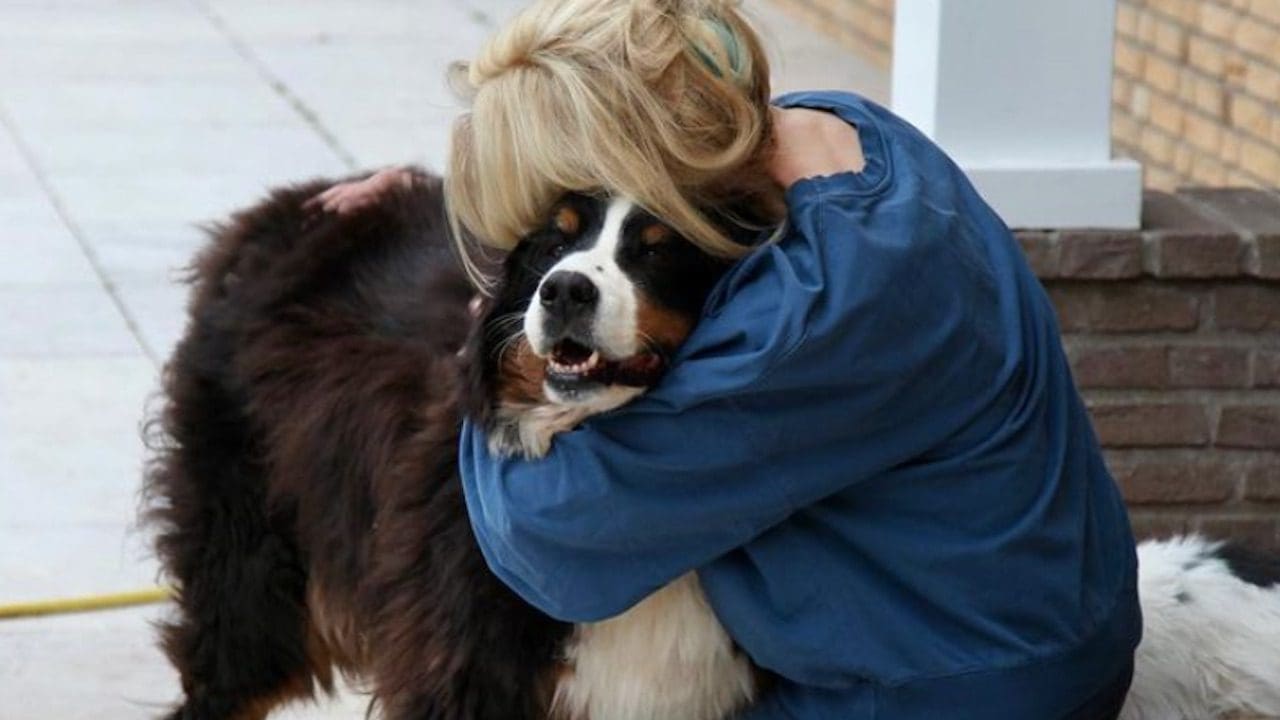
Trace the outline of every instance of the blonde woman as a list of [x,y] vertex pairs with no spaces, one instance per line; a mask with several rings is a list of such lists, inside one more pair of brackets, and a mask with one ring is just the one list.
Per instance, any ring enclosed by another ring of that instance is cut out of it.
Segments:
[[[1128,686],[1141,623],[1135,586],[1134,544],[1122,504],[1071,379],[1050,305],[1006,227],[941,151],[908,124],[858,96],[835,92],[800,93],[769,101],[768,66],[756,35],[734,4],[712,0],[545,0],[524,11],[494,37],[464,74],[473,107],[456,128],[447,192],[458,225],[483,242],[509,249],[566,190],[605,191],[634,198],[711,253],[740,256],[665,380],[650,395],[556,439],[547,458],[535,462],[492,457],[479,430],[467,427],[459,455],[474,528],[494,572],[531,603],[563,621],[588,622],[615,616],[664,584],[694,569],[719,620],[755,663],[777,674],[780,680],[745,716],[754,720],[1091,720],[1116,717]],[[702,209],[745,206],[780,230],[761,229],[755,248],[729,243]],[[350,207],[404,174],[393,171],[325,196],[331,208]]]

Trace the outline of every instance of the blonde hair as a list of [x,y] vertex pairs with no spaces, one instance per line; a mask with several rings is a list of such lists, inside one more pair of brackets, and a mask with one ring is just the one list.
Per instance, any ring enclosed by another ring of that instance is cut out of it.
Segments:
[[472,106],[454,125],[445,193],[456,238],[467,236],[505,250],[546,220],[545,213],[564,191],[605,191],[631,197],[710,254],[736,258],[748,249],[728,238],[720,225],[700,210],[760,196],[761,207],[776,215],[782,197],[762,166],[770,144],[769,67],[761,42],[732,0],[540,0],[514,18],[490,40],[473,62],[454,67],[455,81]]

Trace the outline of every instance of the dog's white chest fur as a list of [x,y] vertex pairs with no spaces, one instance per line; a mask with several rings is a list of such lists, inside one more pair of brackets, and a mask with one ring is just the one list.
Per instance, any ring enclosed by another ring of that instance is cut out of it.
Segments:
[[601,622],[578,624],[565,650],[573,670],[557,685],[553,716],[577,720],[713,720],[726,717],[753,699],[754,681],[748,661],[737,652],[706,601],[695,574],[689,573],[654,593],[623,614]]

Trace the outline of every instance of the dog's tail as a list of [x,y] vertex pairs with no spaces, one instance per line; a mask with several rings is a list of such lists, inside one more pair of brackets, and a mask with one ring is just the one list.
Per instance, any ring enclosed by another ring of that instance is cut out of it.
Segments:
[[1234,712],[1280,718],[1280,554],[1264,555],[1237,544],[1210,541],[1195,535],[1142,543],[1139,547],[1139,582],[1145,634],[1137,652],[1134,680],[1121,720],[1214,719]]

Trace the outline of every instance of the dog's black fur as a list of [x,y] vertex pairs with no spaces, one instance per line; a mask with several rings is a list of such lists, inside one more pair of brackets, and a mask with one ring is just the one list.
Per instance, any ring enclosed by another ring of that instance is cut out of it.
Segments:
[[490,574],[473,540],[456,474],[458,358],[471,323],[467,307],[472,292],[449,245],[437,179],[418,176],[411,189],[393,192],[353,218],[323,218],[308,231],[304,201],[332,183],[319,182],[284,190],[214,231],[214,242],[197,262],[189,327],[166,371],[163,451],[150,466],[151,517],[160,524],[159,553],[178,590],[179,618],[164,628],[164,648],[182,676],[186,700],[173,718],[259,718],[279,702],[331,686],[331,664],[370,676],[388,718],[540,718],[549,679],[532,670],[553,667],[567,628],[527,606]]
[[[457,444],[463,407],[483,421],[500,402],[534,400],[543,380],[538,366],[503,363],[499,345],[512,334],[492,324],[528,305],[541,268],[518,250],[508,257],[497,298],[478,325],[467,308],[473,292],[449,242],[439,178],[417,173],[410,186],[393,190],[352,216],[314,216],[304,205],[333,181],[319,181],[284,189],[212,230],[212,241],[194,265],[189,327],[166,368],[163,408],[147,478],[148,516],[158,527],[157,552],[177,591],[177,617],[162,627],[163,647],[181,676],[185,697],[170,719],[261,719],[281,703],[332,688],[334,666],[370,681],[379,712],[392,719],[493,720],[546,719],[557,678],[570,669],[559,654],[572,628],[529,607],[490,573],[472,535],[457,474]],[[689,305],[696,310],[716,277],[707,272]]]

